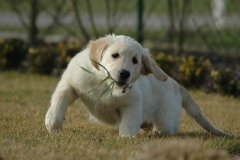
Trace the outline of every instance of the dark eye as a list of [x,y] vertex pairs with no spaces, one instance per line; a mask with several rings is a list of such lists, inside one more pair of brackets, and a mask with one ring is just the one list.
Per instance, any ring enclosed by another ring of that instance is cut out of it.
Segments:
[[111,55],[113,56],[112,57],[115,59],[119,57],[120,56],[119,53],[115,53]]
[[138,61],[135,56],[134,58],[133,56],[132,61],[135,65],[136,63],[137,65]]

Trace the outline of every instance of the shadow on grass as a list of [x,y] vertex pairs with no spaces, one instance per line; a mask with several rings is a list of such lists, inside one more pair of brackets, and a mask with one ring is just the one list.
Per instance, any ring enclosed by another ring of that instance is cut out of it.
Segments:
[[219,138],[228,140],[232,140],[240,137],[238,136],[231,135],[227,136],[216,136],[211,134],[207,132],[179,132],[175,135],[174,136],[182,138],[200,138],[205,140],[215,138]]
[[[146,132],[141,134],[136,138],[127,138],[119,139],[118,134],[119,133],[115,130],[111,129],[97,130],[92,129],[88,130],[81,130],[80,128],[76,129],[71,128],[68,132],[71,132],[73,135],[78,136],[82,136],[82,138],[85,138],[96,143],[110,145],[116,147],[116,143],[119,143],[119,140],[122,142],[125,141],[127,143],[136,141],[137,143],[143,140],[144,139],[152,140],[161,139],[165,139],[172,140],[170,139],[189,140],[200,139],[204,141],[206,141],[205,145],[210,147],[211,148],[223,149],[227,151],[230,155],[236,156],[240,156],[240,136],[228,137],[220,137],[209,134],[211,133],[205,132],[179,132],[176,134],[171,136],[158,134],[157,132]],[[119,145],[121,148],[121,143]]]
[[206,141],[207,141],[206,145],[211,147],[212,148],[224,149],[225,150],[231,155],[236,156],[240,156],[240,136],[236,136],[222,137],[211,135],[210,133],[206,132],[178,132],[177,134],[170,136],[165,135],[161,135],[157,133],[148,133],[147,136],[151,139],[156,139],[160,138],[167,139],[182,139],[180,140],[189,139],[200,139]]
[[[160,134],[156,132],[148,131],[138,135],[138,137],[144,138],[144,137],[156,139],[159,138],[176,138],[183,139],[196,138],[204,140],[215,139],[229,140],[229,141],[237,139],[240,139],[240,136],[228,136],[224,137],[216,136],[207,132],[191,132],[193,131],[185,132],[177,132],[176,134],[172,135],[168,135]],[[79,128],[77,129],[69,128],[69,131],[76,135],[83,134],[87,134],[87,135],[91,134],[96,134],[96,136],[101,136],[105,137],[107,132],[108,136],[110,133],[111,137],[115,137],[114,136],[118,137],[118,131],[113,129],[105,129],[97,131],[95,130],[82,130]]]
[[183,139],[192,138],[198,138],[204,140],[213,139],[217,139],[232,140],[240,138],[239,136],[220,137],[218,136],[213,135],[207,132],[178,132],[177,134],[173,135],[169,135],[159,134],[155,132],[153,133],[148,133],[147,135],[150,139],[151,137],[154,138],[179,138]]

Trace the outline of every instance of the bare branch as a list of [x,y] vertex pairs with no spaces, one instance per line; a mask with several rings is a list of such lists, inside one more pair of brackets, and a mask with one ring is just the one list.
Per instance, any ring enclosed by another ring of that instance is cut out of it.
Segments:
[[117,14],[119,10],[119,2],[121,1],[117,0],[114,0],[113,9],[112,13],[113,21],[114,21],[113,24],[113,31],[116,29],[119,23],[119,17],[117,17]]
[[168,30],[168,39],[171,46],[173,43],[175,32],[175,17],[173,4],[173,0],[167,0],[168,4],[168,10],[169,20],[170,26]]
[[83,24],[82,21],[79,9],[78,10],[78,5],[77,0],[71,0],[72,6],[75,16],[77,23],[86,41],[89,41],[90,37],[90,36]]
[[12,9],[18,17],[21,23],[24,27],[28,29],[29,27],[28,23],[24,20],[24,16],[22,12],[20,11],[18,7],[17,7],[19,3],[18,2],[17,0],[10,0],[5,2],[9,2],[8,3]]
[[144,18],[145,16],[144,20],[146,24],[148,19],[149,20],[152,13],[155,9],[157,5],[156,2],[157,1],[149,1],[149,3],[152,2],[149,8],[147,9],[149,10],[146,10],[145,14]]
[[195,20],[192,20],[196,28],[197,32],[201,37],[204,42],[208,48],[212,53],[215,53],[214,49],[212,47],[208,42],[207,38],[202,31],[203,30],[199,27],[198,26]]
[[182,0],[181,3],[182,1],[182,5],[180,5],[181,9],[180,7],[180,15],[181,15],[179,23],[179,27],[178,42],[178,54],[182,54],[183,52],[183,48],[184,50],[183,46],[185,41],[186,36],[185,38],[186,34],[185,29],[185,24],[186,18],[190,11],[190,4],[191,0]]
[[70,10],[64,10],[65,6],[64,3],[66,3],[65,0],[61,0],[57,1],[53,1],[55,2],[49,1],[47,5],[49,5],[49,3],[53,6],[53,10],[48,7],[47,7],[43,4],[40,6],[42,10],[46,11],[44,12],[51,16],[53,20],[51,24],[43,31],[46,33],[48,33],[52,31],[56,26],[60,26],[62,28],[71,35],[74,36],[76,36],[76,34],[72,29],[71,31],[70,27],[64,25],[61,21],[61,17],[63,17],[70,12],[68,11]]
[[99,36],[98,32],[96,28],[95,22],[94,21],[92,9],[91,0],[85,0],[87,8],[88,13],[91,26],[95,36],[95,38],[98,38]]
[[111,22],[111,9],[110,0],[105,0],[106,12],[106,20],[108,31],[108,32],[112,33],[113,32]]

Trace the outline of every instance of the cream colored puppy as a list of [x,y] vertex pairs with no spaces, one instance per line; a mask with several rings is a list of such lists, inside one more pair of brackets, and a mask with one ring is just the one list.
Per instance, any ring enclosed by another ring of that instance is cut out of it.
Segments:
[[[52,96],[51,105],[47,112],[45,119],[45,125],[49,132],[62,128],[65,114],[67,108],[72,102],[78,98],[83,102],[88,109],[92,117],[101,122],[112,126],[118,129],[120,136],[136,136],[138,133],[143,122],[148,122],[154,124],[154,129],[161,133],[171,135],[176,133],[180,123],[181,113],[182,107],[186,110],[188,114],[194,118],[202,127],[213,134],[221,136],[226,134],[211,125],[186,90],[160,69],[150,55],[148,50],[144,48],[137,42],[131,38],[126,36],[121,36],[110,35],[90,42],[88,46],[74,57],[72,59],[64,73],[55,91]],[[112,78],[105,79],[108,75]]]

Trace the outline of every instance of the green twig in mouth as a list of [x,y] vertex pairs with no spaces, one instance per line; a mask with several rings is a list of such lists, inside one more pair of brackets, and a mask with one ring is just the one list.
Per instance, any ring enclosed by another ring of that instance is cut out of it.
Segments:
[[113,91],[114,85],[114,84],[118,82],[113,78],[112,77],[108,70],[101,64],[93,60],[92,61],[100,66],[107,72],[108,76],[99,83],[101,84],[107,80],[110,79],[112,81],[106,88],[102,93],[100,97],[101,97],[106,93],[110,90],[108,89],[111,89],[111,96]]
[[[113,89],[114,82],[111,82],[110,85],[107,86],[105,90],[104,90],[100,96],[101,98],[107,91],[108,93],[109,88],[110,89],[114,90]],[[111,94],[112,96],[112,91]],[[112,87],[111,88],[111,86],[112,86]]]
[[92,61],[100,66],[106,71],[108,75],[107,78],[110,79],[116,83],[117,81],[113,78],[112,77],[108,70],[101,64],[96,61],[92,60]]
[[[105,93],[106,95],[107,91],[108,93],[110,88],[111,92],[111,96],[112,94],[115,83],[117,83],[117,82],[111,75],[107,69],[101,64],[93,60],[92,61],[102,67],[107,73],[107,77],[102,80],[99,84],[101,85],[102,84],[106,81],[110,79],[111,81],[111,83],[106,87],[102,93],[101,92],[100,98],[104,96]],[[81,69],[86,72],[90,74],[94,75],[94,73],[83,67],[78,64],[77,64]],[[93,91],[94,90],[90,90],[90,91],[87,92],[89,93]],[[75,62],[77,63],[77,61]]]
[[79,67],[88,73],[91,74],[95,75],[94,74],[94,73],[81,66]]
[[[99,63],[94,60],[90,60],[92,61],[101,67],[107,72],[107,76],[102,80],[100,81],[99,85],[101,85],[106,81],[110,79],[111,81],[111,83],[106,87],[102,93],[101,92],[100,98],[104,96],[107,92],[109,92],[110,89],[111,91],[111,97],[112,95],[112,94],[115,83],[117,83],[117,81],[113,78],[108,70],[103,65]],[[94,73],[83,67],[78,64],[77,64],[81,69],[86,72],[90,74],[94,75]],[[131,89],[132,87],[133,86],[129,86],[127,83],[127,85],[123,87],[122,93],[125,93],[127,89]],[[95,89],[91,89],[93,90],[88,91],[89,94],[91,92]],[[75,62],[77,63],[77,61]]]
[[[104,92],[105,94],[106,90],[107,92],[108,90],[112,84],[112,88],[111,88],[113,91],[114,84],[118,82],[113,78],[112,79],[111,75],[107,69],[101,64],[93,60],[92,61],[97,64],[103,68],[105,68],[103,69],[107,72],[108,76],[103,80],[101,81],[103,82],[107,80],[107,79],[111,79],[112,81],[110,85],[108,86]],[[126,86],[123,87],[122,93],[125,93],[127,89],[131,89],[132,87],[133,86],[129,86],[127,83]],[[104,94],[102,94],[101,96],[102,97]],[[112,95],[112,92],[111,93]]]

